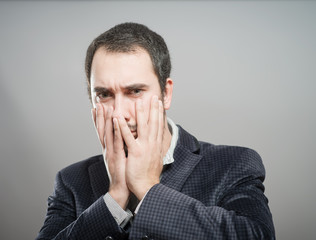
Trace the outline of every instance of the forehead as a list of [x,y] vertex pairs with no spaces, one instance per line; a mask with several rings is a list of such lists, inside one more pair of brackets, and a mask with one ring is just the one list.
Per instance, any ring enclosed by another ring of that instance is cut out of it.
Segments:
[[158,79],[154,71],[153,65],[150,57],[148,53],[144,50],[140,48],[135,49],[135,51],[131,52],[111,52],[107,51],[103,48],[99,48],[96,52],[93,58],[91,69],[91,84],[110,83],[115,83],[128,84],[135,81],[146,82],[154,80],[158,83]]

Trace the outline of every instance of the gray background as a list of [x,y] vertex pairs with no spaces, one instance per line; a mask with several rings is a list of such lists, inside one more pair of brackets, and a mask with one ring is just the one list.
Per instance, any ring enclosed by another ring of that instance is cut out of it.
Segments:
[[278,239],[315,239],[316,201],[314,183],[316,129],[314,125],[316,121],[315,93],[316,33],[316,1],[181,1],[100,2],[71,1],[69,2],[36,2],[0,2],[0,105],[1,109],[0,140],[1,161],[0,165],[1,209],[0,239],[33,239],[42,225],[46,211],[46,201],[53,188],[54,177],[57,171],[72,163],[100,153],[100,149],[90,116],[90,105],[86,91],[84,73],[84,60],[86,48],[94,37],[118,23],[132,21],[144,23],[164,37],[169,47],[173,63],[174,97],[169,116],[200,139],[217,144],[242,145],[254,148],[262,156],[267,172],[265,184],[275,224]]

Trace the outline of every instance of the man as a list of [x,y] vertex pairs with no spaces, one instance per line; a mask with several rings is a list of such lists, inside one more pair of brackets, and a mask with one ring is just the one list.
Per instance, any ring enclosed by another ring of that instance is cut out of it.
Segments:
[[272,218],[264,192],[263,182],[265,175],[264,168],[258,154],[253,150],[241,147],[219,146],[197,141],[193,136],[167,118],[165,112],[171,106],[173,83],[170,74],[171,67],[168,49],[162,37],[141,24],[125,23],[116,26],[96,38],[88,48],[86,58],[86,72],[90,97],[93,105],[92,115],[104,154],[74,164],[62,170],[57,174],[54,192],[49,198],[47,216],[37,239],[180,239],[275,239]]

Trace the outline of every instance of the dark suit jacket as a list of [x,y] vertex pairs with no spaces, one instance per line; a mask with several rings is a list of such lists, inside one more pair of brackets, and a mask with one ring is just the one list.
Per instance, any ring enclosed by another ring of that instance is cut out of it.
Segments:
[[274,228],[270,211],[268,207],[268,201],[264,194],[264,187],[262,183],[265,176],[265,170],[259,155],[253,150],[241,147],[218,146],[198,141],[179,126],[179,138],[174,153],[175,162],[164,170],[160,183],[156,185],[147,193],[128,233],[119,227],[106,206],[103,197],[109,187],[109,181],[102,156],[96,156],[74,164],[60,171],[56,177],[54,193],[49,197],[47,214],[44,225],[40,231],[37,239],[162,239],[174,240],[197,239],[275,239]]

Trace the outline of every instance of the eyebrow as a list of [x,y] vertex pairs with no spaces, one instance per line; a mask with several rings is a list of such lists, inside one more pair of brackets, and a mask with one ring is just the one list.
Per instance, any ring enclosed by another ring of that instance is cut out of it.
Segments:
[[110,90],[108,88],[102,87],[96,87],[92,90],[97,93],[103,92],[107,92]]
[[[140,89],[147,89],[149,85],[141,83],[137,83],[135,84],[128,85],[123,87],[123,89],[130,91]],[[92,90],[97,93],[106,92],[111,92],[111,89],[110,89],[103,87],[96,87]]]
[[148,85],[140,83],[135,83],[137,84],[133,84],[125,86],[124,88],[130,91],[140,89],[147,89],[148,87]]

